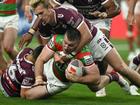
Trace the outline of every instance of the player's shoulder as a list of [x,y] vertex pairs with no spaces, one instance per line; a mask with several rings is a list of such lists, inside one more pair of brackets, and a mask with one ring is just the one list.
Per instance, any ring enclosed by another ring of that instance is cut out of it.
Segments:
[[31,48],[24,48],[22,52],[23,53],[32,53],[33,51],[33,49]]
[[80,52],[76,55],[76,58],[82,61],[82,63],[86,66],[90,65],[94,63],[93,57],[90,49],[88,45],[87,45],[85,46],[84,46]]

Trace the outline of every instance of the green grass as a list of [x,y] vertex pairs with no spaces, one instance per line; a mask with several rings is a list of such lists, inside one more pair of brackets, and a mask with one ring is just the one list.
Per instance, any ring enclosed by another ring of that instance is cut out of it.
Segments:
[[[116,83],[111,83],[113,84],[108,85],[106,89],[107,93],[107,96],[102,98],[99,98],[95,97],[95,93],[91,92],[85,85],[76,84],[72,85],[69,89],[59,94],[54,96],[47,99],[37,100],[32,100],[32,101],[19,98],[7,98],[2,95],[2,93],[0,93],[0,105],[138,105],[139,103],[140,97],[136,96],[131,96],[127,93],[122,90]],[[112,43],[115,44],[116,47],[119,52],[125,61],[126,61],[127,56],[128,54],[128,50],[126,41],[113,40]],[[35,46],[37,45],[36,40],[33,40],[33,42],[30,46],[36,47]],[[122,48],[119,46],[123,46]]]

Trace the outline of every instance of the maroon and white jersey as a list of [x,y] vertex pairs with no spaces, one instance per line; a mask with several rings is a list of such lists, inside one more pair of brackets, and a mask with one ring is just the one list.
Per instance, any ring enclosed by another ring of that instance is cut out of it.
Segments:
[[104,12],[107,10],[102,6],[109,0],[53,0],[57,3],[61,3],[61,4],[65,2],[66,1],[76,7],[80,13],[82,13],[86,18],[91,19],[95,19],[97,18],[89,14],[89,12],[93,12],[98,10],[99,11]]
[[[49,33],[50,32],[51,34],[51,31],[54,35],[54,33],[57,34],[64,34],[68,27],[72,27],[78,29],[83,22],[85,22],[89,28],[93,36],[95,36],[97,31],[96,27],[94,27],[94,26],[90,24],[88,20],[84,18],[84,16],[78,12],[74,10],[69,8],[59,7],[51,10],[54,12],[55,18],[57,24],[55,26],[51,26],[50,30],[46,30],[45,33]],[[46,28],[48,26],[47,24]],[[63,33],[62,31],[63,29]],[[45,37],[44,35],[43,37]]]
[[0,83],[1,81],[1,87],[8,96],[20,96],[20,91],[21,87],[24,88],[30,88],[32,84],[33,85],[35,80],[34,79],[34,67],[33,63],[29,61],[25,58],[27,55],[32,53],[32,49],[28,48],[26,48],[20,52],[17,56],[13,62],[6,71],[1,77]]

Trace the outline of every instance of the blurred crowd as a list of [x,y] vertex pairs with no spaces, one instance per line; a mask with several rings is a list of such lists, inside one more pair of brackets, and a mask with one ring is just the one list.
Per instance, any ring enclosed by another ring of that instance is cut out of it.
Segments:
[[18,35],[22,35],[26,33],[26,31],[27,33],[30,27],[30,24],[26,17],[25,17],[24,13],[24,9],[22,3],[23,5],[23,0],[17,0],[17,9],[19,16],[18,27],[19,25],[18,34]]

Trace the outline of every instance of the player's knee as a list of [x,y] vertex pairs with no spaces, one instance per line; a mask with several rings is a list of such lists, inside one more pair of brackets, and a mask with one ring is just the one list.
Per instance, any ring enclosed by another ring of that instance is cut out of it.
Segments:
[[97,75],[94,79],[94,85],[99,85],[101,81],[100,74],[98,77]]
[[99,89],[100,91],[99,85],[101,82],[101,78],[100,77],[96,77],[95,79],[94,77],[94,81],[93,84],[88,85],[89,89],[94,92],[98,91]]
[[4,50],[8,53],[12,53],[13,49],[14,48],[10,48],[12,47],[6,45],[5,47],[4,45]]
[[97,86],[99,85],[89,85],[88,87],[92,92],[96,92],[101,89]]

